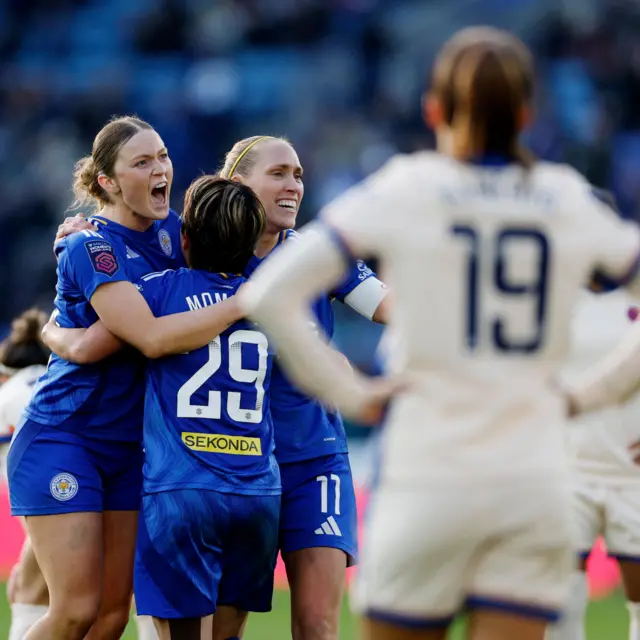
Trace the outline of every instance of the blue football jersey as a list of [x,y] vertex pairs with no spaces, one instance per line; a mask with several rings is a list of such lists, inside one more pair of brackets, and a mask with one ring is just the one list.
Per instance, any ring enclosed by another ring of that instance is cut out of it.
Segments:
[[[279,470],[274,455],[273,427],[269,407],[269,387],[273,360],[266,336],[248,321],[243,320],[235,323],[206,346],[188,353],[150,361],[148,365],[144,419],[144,492],[150,493],[183,488],[209,489],[229,493],[255,495],[278,495],[281,491]],[[157,317],[213,305],[234,294],[244,281],[243,277],[186,269],[146,275],[137,285]]]
[[[279,463],[295,462],[338,453],[346,453],[348,449],[344,426],[340,414],[326,409],[316,400],[302,393],[289,381],[282,369],[278,366],[276,357],[271,383],[271,411],[275,430],[276,456]],[[348,275],[338,287],[314,302],[312,309],[319,326],[331,340],[334,332],[334,313],[332,307],[332,299],[342,300],[366,279],[376,275],[363,261],[357,261],[350,267]],[[281,233],[279,242],[274,251],[284,242],[295,238],[297,234],[292,229]],[[261,259],[254,256],[250,261],[247,268],[247,275],[250,276],[265,258]]]
[[[180,246],[180,219],[172,210],[167,219],[155,222],[146,232],[134,231],[114,222],[97,216],[93,219],[97,231],[82,231],[66,237],[55,246],[58,259],[55,306],[58,310],[57,323],[64,328],[86,328],[99,319],[89,302],[97,287],[105,283],[119,281],[134,281],[144,274],[162,269],[182,266],[184,262]],[[39,381],[25,413],[28,418],[38,423],[80,432],[87,437],[113,440],[132,441],[141,439],[145,359],[133,349],[126,349],[98,363],[87,365],[74,364],[52,355],[46,372]]]

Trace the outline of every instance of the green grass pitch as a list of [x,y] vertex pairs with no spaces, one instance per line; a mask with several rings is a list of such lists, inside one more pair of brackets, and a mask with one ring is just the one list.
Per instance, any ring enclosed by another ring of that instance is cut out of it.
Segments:
[[[626,640],[628,621],[623,599],[619,594],[611,597],[591,603],[588,611],[587,622],[587,640]],[[283,640],[290,636],[289,629],[289,601],[287,592],[277,591],[274,597],[274,608],[270,614],[259,614],[251,616],[245,636],[245,640]],[[354,640],[358,638],[356,621],[345,606],[342,613],[341,640]],[[9,610],[4,590],[4,585],[0,585],[0,639],[8,638],[9,620]],[[131,624],[123,637],[127,640],[136,640],[135,626]],[[463,636],[459,628],[451,634],[452,640],[461,640]]]

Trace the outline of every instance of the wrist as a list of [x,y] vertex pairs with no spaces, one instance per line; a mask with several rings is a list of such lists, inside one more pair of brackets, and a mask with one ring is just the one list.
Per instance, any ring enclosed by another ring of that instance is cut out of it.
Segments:
[[226,308],[229,324],[233,323],[240,320],[245,317],[245,314],[241,304],[237,296],[233,296],[224,301]]

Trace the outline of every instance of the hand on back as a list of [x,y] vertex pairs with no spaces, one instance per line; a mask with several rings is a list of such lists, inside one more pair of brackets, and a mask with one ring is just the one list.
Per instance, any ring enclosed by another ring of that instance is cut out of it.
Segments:
[[95,227],[89,222],[85,216],[85,214],[80,213],[72,217],[66,217],[63,223],[59,225],[54,242],[54,246],[65,237],[74,233],[84,230],[95,230]]

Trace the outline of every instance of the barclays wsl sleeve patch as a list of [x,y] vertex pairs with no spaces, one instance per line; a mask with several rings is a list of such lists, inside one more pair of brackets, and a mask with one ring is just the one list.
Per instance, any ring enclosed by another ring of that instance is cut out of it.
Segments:
[[112,245],[106,241],[97,239],[88,241],[84,245],[89,257],[90,261],[95,272],[104,274],[108,276],[112,276],[119,270],[119,264]]

